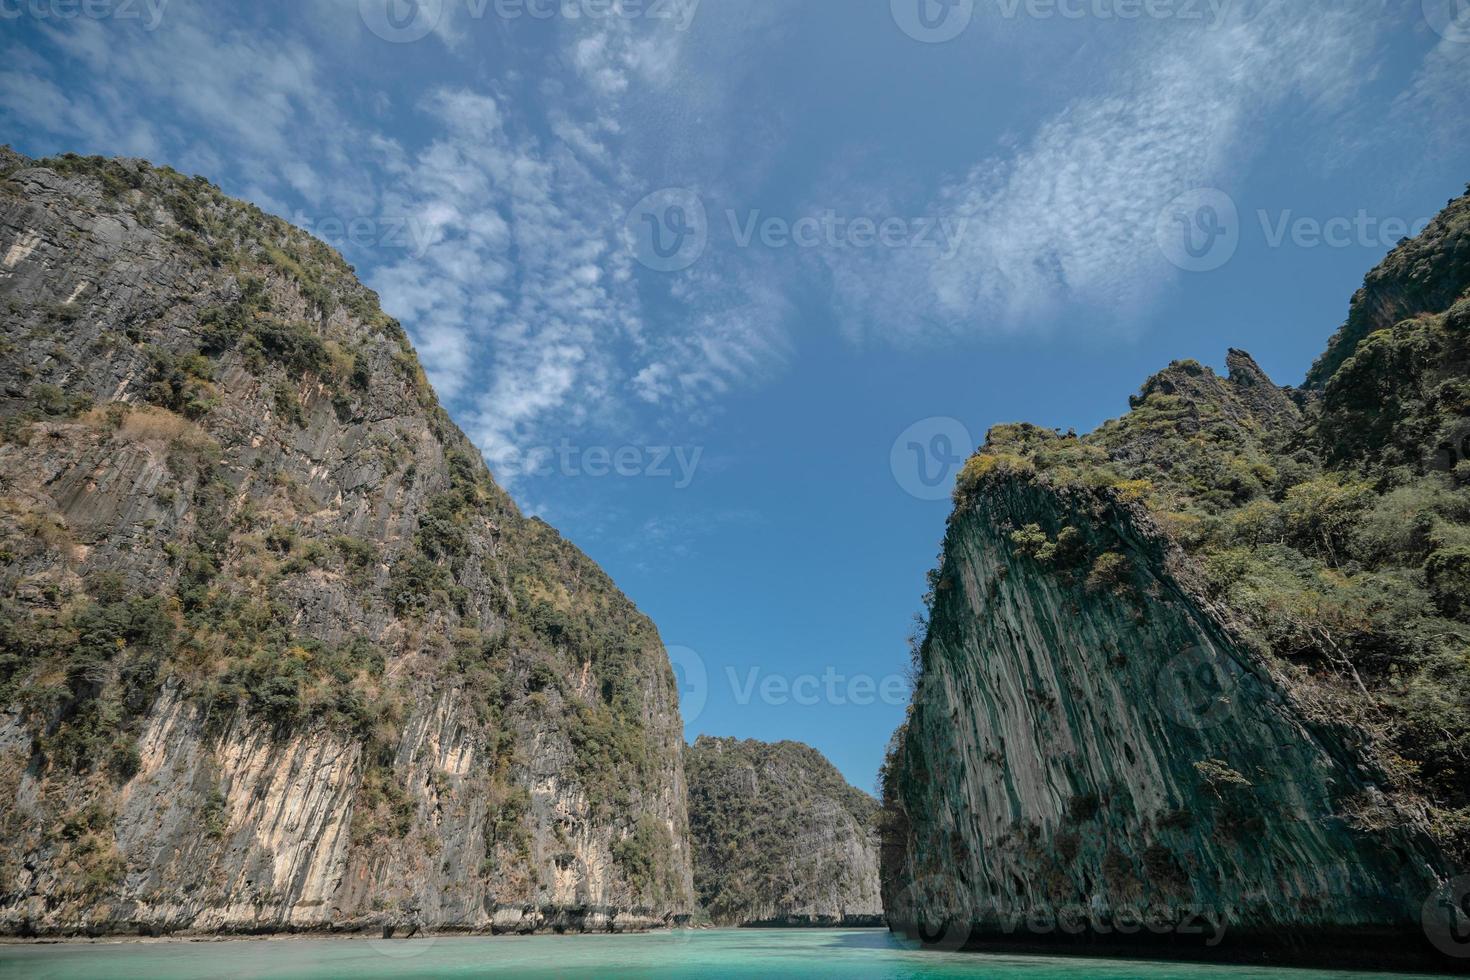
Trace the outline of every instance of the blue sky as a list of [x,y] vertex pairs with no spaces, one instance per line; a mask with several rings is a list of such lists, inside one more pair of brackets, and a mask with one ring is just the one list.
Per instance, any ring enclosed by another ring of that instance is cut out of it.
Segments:
[[1227,346],[1247,348],[1280,383],[1297,382],[1339,322],[1365,270],[1470,182],[1470,5],[1461,0],[1337,3],[1308,0],[662,0],[299,0],[295,3],[205,4],[167,0],[0,0],[0,138],[23,151],[137,155],[207,177],[335,243],[409,330],[443,400],[523,507],[545,517],[595,557],[659,625],[684,680],[687,732],[809,741],[866,789],[902,711],[906,637],[949,512],[943,483],[992,423],[1021,420],[1084,430],[1121,411],[1145,376],[1178,356],[1221,365]]

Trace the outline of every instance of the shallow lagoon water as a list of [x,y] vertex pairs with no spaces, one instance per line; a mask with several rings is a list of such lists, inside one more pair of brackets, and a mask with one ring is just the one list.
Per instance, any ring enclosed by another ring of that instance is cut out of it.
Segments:
[[479,977],[564,978],[850,978],[854,980],[926,980],[944,978],[1004,980],[1275,980],[1285,974],[1294,980],[1370,980],[1374,977],[1406,978],[1412,974],[1378,974],[1108,960],[946,953],[922,950],[881,930],[777,930],[721,929],[646,934],[513,937],[450,937],[392,941],[351,939],[278,939],[213,942],[138,942],[0,946],[0,976],[51,978],[147,978],[153,980],[200,977],[296,978]]

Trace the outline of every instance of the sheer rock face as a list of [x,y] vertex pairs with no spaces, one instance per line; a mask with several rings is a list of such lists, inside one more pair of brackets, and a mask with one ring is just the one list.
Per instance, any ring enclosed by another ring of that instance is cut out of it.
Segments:
[[701,736],[687,753],[695,884],[702,903],[716,925],[869,926],[881,924],[876,827],[877,802],[846,783],[836,769],[814,748],[794,742],[767,743]]
[[[1016,925],[1027,916],[1054,923],[1075,916],[1143,915],[1210,936],[1221,930],[1232,945],[1274,939],[1310,947],[1327,932],[1375,939],[1395,930],[1422,941],[1419,916],[1446,858],[1427,837],[1407,829],[1370,837],[1348,827],[1342,815],[1349,801],[1374,792],[1377,776],[1363,768],[1345,734],[1311,722],[1275,678],[1173,574],[1168,549],[1145,516],[1130,508],[1013,482],[989,489],[951,524],[930,631],[927,665],[896,760],[897,799],[884,849],[884,909],[897,927],[960,943],[1048,938]],[[1130,565],[1127,593],[1092,589],[1018,551],[1008,529],[1034,523],[1056,535],[1063,527],[1084,528],[1078,554],[1122,553]]]
[[655,629],[593,563],[540,521],[523,517],[437,403],[402,332],[329,248],[201,182],[134,161],[30,160],[0,155],[0,648],[0,931],[12,933],[434,929],[511,931],[638,928],[665,924],[693,907],[677,688]]
[[1464,767],[1470,610],[1457,599],[1470,567],[1469,385],[1470,195],[1369,275],[1345,326],[1299,391],[1277,387],[1244,351],[1230,351],[1228,378],[1191,361],[1176,362],[1147,382],[1125,415],[1080,438],[1025,425],[997,426],[961,476],[932,593],[915,697],[884,768],[883,899],[890,926],[943,945],[1159,949],[1210,957],[1463,968],[1463,893],[1470,787]]

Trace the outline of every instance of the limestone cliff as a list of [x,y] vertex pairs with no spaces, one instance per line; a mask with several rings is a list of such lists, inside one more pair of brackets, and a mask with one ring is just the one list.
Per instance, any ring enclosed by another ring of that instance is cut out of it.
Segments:
[[332,249],[204,182],[135,161],[69,157],[33,161],[0,150],[0,710],[0,932],[18,933],[429,929],[448,930],[619,929],[663,925],[693,907],[677,688],[655,629],[594,564],[542,522],[522,516],[436,401],[405,335]]
[[1470,582],[1470,467],[1458,456],[1470,411],[1470,196],[1372,274],[1354,312],[1304,391],[1276,388],[1248,355],[1232,350],[1226,379],[1195,362],[1178,362],[1145,384],[1127,415],[1082,438],[1023,425],[997,427],[960,476],[939,567],[933,572],[914,700],[884,768],[883,904],[894,927],[949,947],[996,945],[1145,949],[1227,958],[1462,965],[1464,867],[1470,812],[1467,731],[1470,726],[1470,623],[1462,597]]
[[686,754],[695,881],[701,904],[718,925],[869,926],[881,924],[876,831],[877,801],[848,784],[818,750],[796,742],[767,743],[700,736]]

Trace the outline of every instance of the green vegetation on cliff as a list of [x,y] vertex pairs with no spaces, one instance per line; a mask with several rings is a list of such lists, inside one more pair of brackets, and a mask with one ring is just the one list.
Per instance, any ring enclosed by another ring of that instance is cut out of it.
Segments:
[[[1369,277],[1346,323],[1300,390],[1277,388],[1243,352],[1231,351],[1227,379],[1192,361],[1176,362],[1147,382],[1123,416],[1082,437],[1024,425],[997,425],[958,478],[955,521],[993,489],[1018,481],[1048,488],[1100,518],[1112,508],[1133,511],[1185,557],[1177,572],[1239,640],[1282,673],[1317,720],[1361,732],[1371,764],[1386,778],[1386,798],[1354,801],[1347,816],[1365,828],[1421,822],[1460,862],[1470,858],[1470,552],[1470,202],[1470,195],[1452,202],[1421,238],[1403,244]],[[1077,528],[1016,527],[1010,539],[1019,550],[1088,589],[1128,591],[1139,583],[1118,547],[1076,551]],[[936,589],[951,586],[936,572]]]
[[702,736],[686,752],[695,885],[703,908],[716,924],[875,924],[880,914],[875,833],[878,803],[846,782],[830,762],[812,747],[789,741],[773,743]]
[[[282,752],[328,739],[345,753],[338,768],[307,774],[308,787],[348,772],[346,852],[312,858],[317,876],[344,860],[385,885],[373,902],[434,896],[442,914],[474,924],[502,903],[678,911],[692,900],[684,842],[676,687],[655,628],[595,565],[544,522],[522,516],[439,404],[402,329],[332,248],[202,180],[135,161],[69,155],[33,162],[0,147],[0,243],[8,250],[0,300],[8,325],[0,350],[0,716],[10,726],[4,762],[33,783],[36,803],[1,816],[0,903],[12,926],[44,904],[65,851],[52,829],[59,814],[91,807],[111,821],[137,820],[116,805],[130,779],[164,779],[146,766],[140,741],[167,721],[158,713],[179,698],[198,721],[206,769],[238,763],[239,742],[264,732]],[[121,855],[132,877],[96,877],[86,901],[45,912],[53,928],[81,921],[105,898],[164,901],[177,881],[191,882],[193,907],[242,905],[232,835],[249,836],[245,790],[205,774],[174,798],[211,830],[211,853],[179,855],[180,869],[161,868],[139,850]],[[263,924],[364,906],[360,893],[291,910],[314,881],[279,882],[256,914]],[[615,871],[588,894],[588,866],[610,862]],[[413,839],[402,858],[395,872],[381,845]],[[304,853],[337,846],[335,839],[292,842]],[[436,758],[456,739],[468,746],[455,758]],[[638,809],[658,819],[656,835],[633,814]]]
[[[1396,248],[1355,299],[1351,316],[1301,390],[1277,387],[1243,351],[1229,351],[1226,378],[1193,361],[1176,362],[1146,382],[1125,414],[1083,437],[1022,424],[996,426],[963,469],[914,653],[915,692],[882,771],[884,908],[894,928],[954,946],[1001,941],[1065,942],[1058,929],[1090,944],[1186,946],[1201,915],[1229,934],[1211,956],[1291,956],[1442,965],[1426,934],[1425,908],[1453,906],[1444,889],[1470,859],[1470,439],[1470,196],[1453,202],[1419,239]],[[1125,914],[1146,916],[1155,935],[1129,937],[1118,925]],[[1016,922],[1054,924],[1020,936]]]

